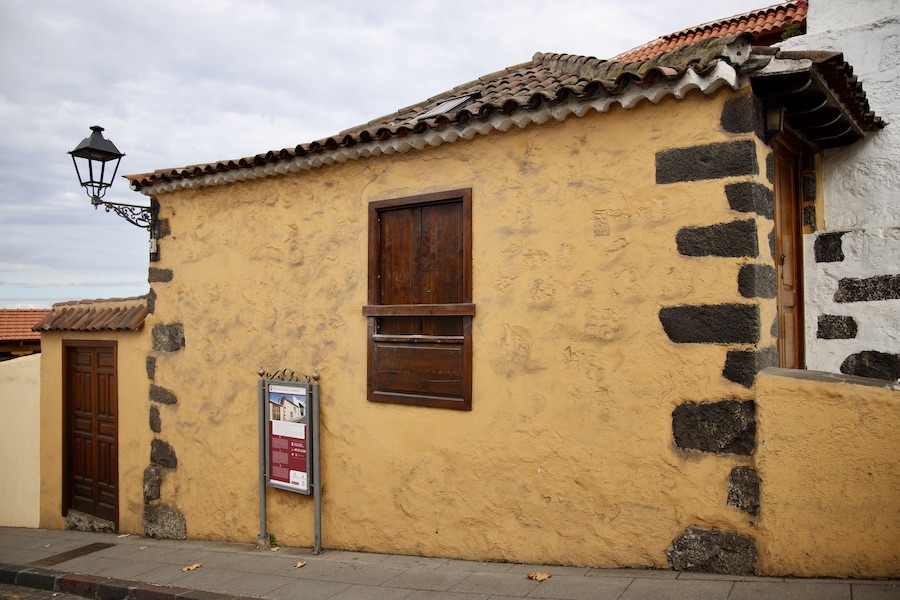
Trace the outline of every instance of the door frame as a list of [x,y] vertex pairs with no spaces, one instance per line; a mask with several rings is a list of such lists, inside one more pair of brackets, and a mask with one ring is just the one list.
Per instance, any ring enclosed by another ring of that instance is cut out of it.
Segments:
[[[62,434],[62,493],[61,514],[65,518],[72,507],[73,486],[70,460],[72,453],[70,446],[71,424],[70,418],[72,397],[70,371],[72,366],[70,356],[72,350],[76,348],[107,348],[112,350],[113,362],[113,371],[116,383],[116,399],[115,438],[116,454],[114,516],[112,521],[117,532],[119,527],[119,455],[118,432],[119,428],[118,391],[118,345],[116,340],[62,340],[62,389],[63,393],[62,404],[62,417],[63,421]],[[92,386],[92,396],[96,399],[96,381]]]

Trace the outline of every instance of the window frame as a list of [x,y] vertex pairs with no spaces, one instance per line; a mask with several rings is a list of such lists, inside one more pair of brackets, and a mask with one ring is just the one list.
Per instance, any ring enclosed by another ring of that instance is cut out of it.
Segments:
[[[472,320],[475,314],[475,306],[472,300],[472,190],[466,188],[370,202],[368,212],[369,223],[368,272],[368,304],[362,307],[362,314],[368,319],[367,346],[367,395],[368,401],[471,411],[472,399]],[[386,211],[420,206],[460,202],[462,210],[462,302],[439,304],[380,304],[378,274],[382,271],[380,214]],[[422,393],[409,394],[376,389],[375,370],[379,349],[390,344],[418,344],[423,351],[460,347],[462,395],[452,397]],[[379,317],[454,317],[462,319],[462,335],[443,336],[411,335],[380,335],[377,330]]]

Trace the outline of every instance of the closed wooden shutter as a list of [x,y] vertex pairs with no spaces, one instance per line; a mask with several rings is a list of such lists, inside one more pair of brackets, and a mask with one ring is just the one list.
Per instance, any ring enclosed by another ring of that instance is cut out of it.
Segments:
[[369,400],[469,410],[471,406],[471,322],[475,310],[471,300],[471,191],[463,190],[373,203],[370,208],[369,304],[362,310],[369,319],[368,394]]

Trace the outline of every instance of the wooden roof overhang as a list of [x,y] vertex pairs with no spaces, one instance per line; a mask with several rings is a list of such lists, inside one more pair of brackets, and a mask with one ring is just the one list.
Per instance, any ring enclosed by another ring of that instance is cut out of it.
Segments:
[[[831,52],[783,52],[772,50],[772,61],[763,69],[751,75],[752,89],[767,108],[784,109],[784,127],[817,151],[851,145],[864,137],[866,133],[876,131],[886,124],[871,111],[861,84],[853,74],[852,67],[844,62],[842,54]],[[754,48],[754,53],[763,54],[769,49]]]

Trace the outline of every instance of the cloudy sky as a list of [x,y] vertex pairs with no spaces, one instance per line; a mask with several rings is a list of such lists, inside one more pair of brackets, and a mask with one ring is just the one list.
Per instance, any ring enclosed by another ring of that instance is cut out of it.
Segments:
[[[485,74],[529,60],[535,52],[560,52],[608,58],[665,34],[772,4],[766,0],[494,0],[490,1],[384,0],[0,0],[0,308],[48,307],[57,301],[141,295],[147,291],[148,234],[117,216],[94,210],[77,181],[68,151],[90,134],[89,127],[98,124],[124,154],[120,175],[242,157],[320,139],[427,98]],[[148,200],[119,179],[104,198],[114,203],[142,203]]]

